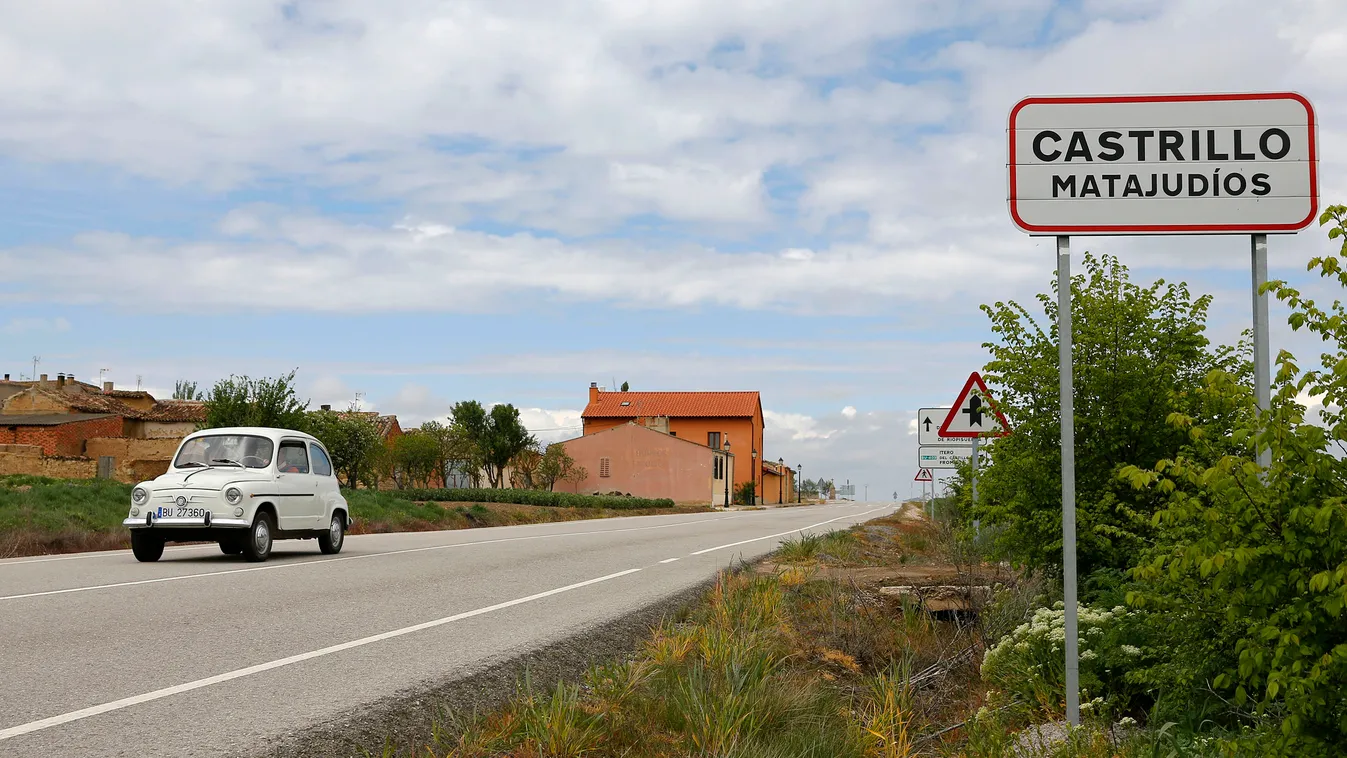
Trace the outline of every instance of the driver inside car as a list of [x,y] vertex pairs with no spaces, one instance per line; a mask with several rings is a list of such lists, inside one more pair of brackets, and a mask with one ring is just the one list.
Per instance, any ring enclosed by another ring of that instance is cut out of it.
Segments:
[[280,452],[280,461],[278,465],[278,470],[287,473],[302,473],[301,463],[298,459],[302,452],[294,448],[282,448]]

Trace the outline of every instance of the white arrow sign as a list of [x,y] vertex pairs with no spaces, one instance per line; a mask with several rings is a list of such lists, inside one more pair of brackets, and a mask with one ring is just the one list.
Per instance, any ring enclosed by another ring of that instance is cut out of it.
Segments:
[[945,446],[919,446],[918,451],[918,457],[917,464],[919,468],[932,469],[953,469],[966,462],[971,458],[971,445],[961,446]]
[[971,445],[971,440],[954,437],[941,437],[938,430],[951,410],[948,406],[939,408],[922,408],[918,410],[917,419],[918,444],[924,446],[928,445],[961,446]]

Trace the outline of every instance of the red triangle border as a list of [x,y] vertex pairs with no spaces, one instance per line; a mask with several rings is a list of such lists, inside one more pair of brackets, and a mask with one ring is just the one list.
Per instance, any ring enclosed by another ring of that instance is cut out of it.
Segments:
[[[1011,426],[998,407],[978,372],[974,371],[970,375],[966,383],[938,431],[939,436],[955,438],[979,438],[1002,437],[1009,434]],[[1002,425],[1002,431],[998,433],[986,434],[974,432],[948,432],[948,428],[975,385],[983,398],[989,405],[994,415]]]

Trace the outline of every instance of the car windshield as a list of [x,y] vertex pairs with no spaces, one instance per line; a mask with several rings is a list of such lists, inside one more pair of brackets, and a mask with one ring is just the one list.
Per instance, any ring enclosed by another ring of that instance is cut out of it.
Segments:
[[274,446],[269,438],[251,435],[206,435],[187,440],[180,449],[174,461],[174,468],[185,469],[224,466],[236,466],[257,469],[265,468],[270,465]]

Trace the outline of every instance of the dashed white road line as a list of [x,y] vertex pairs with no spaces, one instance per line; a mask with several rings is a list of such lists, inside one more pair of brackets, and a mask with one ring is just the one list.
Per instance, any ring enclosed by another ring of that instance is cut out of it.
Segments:
[[863,513],[847,515],[780,533],[740,541],[698,551],[688,554],[695,556],[719,550],[759,541],[796,533],[845,519],[866,515],[888,509],[884,508],[877,508]]
[[117,700],[0,730],[1,741],[49,728],[221,683],[417,632],[537,600],[636,573],[640,567],[603,576],[485,607],[291,656]]
[[676,557],[674,558],[670,558],[659,561],[660,564],[666,564],[674,562],[680,559]]
[[514,537],[430,546],[343,557],[312,560],[292,563],[276,564],[218,571],[204,572],[121,582],[0,596],[0,602],[13,600],[60,595],[96,590],[109,589],[246,573],[319,565],[405,554],[476,546],[509,542],[649,530],[669,528],[713,521],[722,521],[745,517],[738,515],[659,525]]

